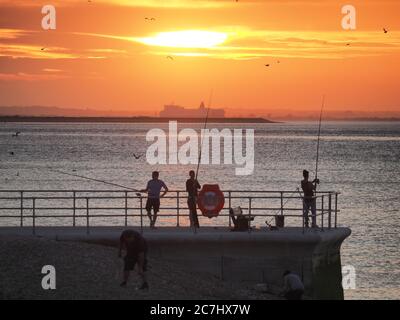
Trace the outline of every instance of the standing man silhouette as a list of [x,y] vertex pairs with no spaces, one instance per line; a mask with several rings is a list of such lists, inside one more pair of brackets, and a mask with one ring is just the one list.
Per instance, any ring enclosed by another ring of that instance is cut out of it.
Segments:
[[197,213],[197,202],[198,190],[202,188],[201,187],[198,181],[195,177],[195,173],[192,169],[189,173],[190,178],[186,181],[186,190],[188,193],[188,198],[187,202],[189,210],[190,223],[191,227],[199,228],[199,223]]
[[311,182],[309,179],[309,173],[307,170],[303,170],[303,175],[304,179],[301,182],[301,186],[304,193],[303,202],[303,215],[305,223],[305,227],[308,228],[309,226],[309,211],[311,208],[312,222],[312,228],[317,228],[316,219],[316,200],[315,196],[316,184],[319,184],[319,179],[315,179]]
[[[148,198],[146,204],[146,208],[147,214],[150,220],[150,227],[155,229],[155,225],[160,206],[160,198],[164,197],[168,191],[168,187],[166,185],[163,181],[159,179],[159,172],[155,171],[152,174],[152,180],[148,181],[146,189],[141,190],[140,192],[148,192]],[[155,214],[152,216],[151,212],[152,208]],[[161,189],[164,189],[164,192],[160,195]]]

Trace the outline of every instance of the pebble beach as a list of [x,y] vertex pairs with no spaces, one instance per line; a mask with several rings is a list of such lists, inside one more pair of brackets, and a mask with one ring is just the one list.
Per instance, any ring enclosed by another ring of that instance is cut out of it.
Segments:
[[[117,248],[95,244],[91,244],[80,242],[66,242],[34,237],[28,237],[0,236],[0,299],[58,299],[77,300],[86,299],[107,300],[112,299],[135,300],[209,300],[262,299],[267,300],[278,299],[278,297],[257,291],[252,285],[226,282],[206,273],[193,276],[192,272],[172,263],[149,257],[149,267],[148,275],[150,290],[142,291],[136,289],[140,282],[139,278],[134,271],[127,287],[122,289],[119,285],[121,280],[123,261],[117,257]],[[44,290],[41,285],[42,277],[41,270],[44,265],[53,265],[56,269],[56,290]]]

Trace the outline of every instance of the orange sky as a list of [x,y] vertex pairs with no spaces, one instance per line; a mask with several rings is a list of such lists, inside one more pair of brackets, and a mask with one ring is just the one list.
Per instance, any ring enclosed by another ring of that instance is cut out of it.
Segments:
[[[241,116],[256,115],[277,117],[289,113],[299,115],[319,110],[322,93],[327,95],[327,112],[333,115],[349,111],[362,115],[366,113],[392,115],[400,114],[400,1],[371,0],[349,1],[357,10],[357,31],[346,31],[341,28],[341,6],[347,3],[331,0],[208,1],[196,0],[101,0],[36,1],[0,0],[0,106],[23,106],[36,105],[120,111],[136,114],[155,115],[167,103],[173,102],[186,106],[198,106],[201,100],[207,100],[212,88],[214,92],[212,106],[226,108],[228,116]],[[41,28],[41,6],[50,3],[57,8],[57,30],[46,31]],[[384,27],[390,31],[386,34],[382,31]],[[146,19],[154,16],[154,21]]]

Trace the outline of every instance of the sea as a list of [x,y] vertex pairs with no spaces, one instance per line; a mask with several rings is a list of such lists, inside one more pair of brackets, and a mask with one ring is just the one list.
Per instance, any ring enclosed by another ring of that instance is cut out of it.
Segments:
[[[345,299],[400,299],[400,293],[400,141],[400,122],[335,122],[322,122],[318,165],[319,191],[340,191],[338,202],[339,211],[337,220],[338,226],[350,227],[353,234],[343,242],[341,253],[343,266],[353,266],[356,273],[355,288],[345,289]],[[171,190],[183,190],[190,169],[196,170],[196,165],[174,164],[148,164],[146,153],[152,142],[145,139],[151,129],[160,129],[168,135],[168,124],[162,123],[10,123],[0,123],[0,191],[15,190],[124,190],[118,187],[73,176],[79,175],[109,182],[136,189],[144,189],[154,170],[160,171],[160,177]],[[237,176],[235,170],[237,164],[202,164],[199,169],[199,183],[219,184],[223,190],[282,190],[293,191],[294,196],[302,178],[302,169],[308,169],[313,178],[315,174],[316,162],[318,122],[286,122],[268,124],[208,124],[208,129],[254,129],[254,172],[249,175]],[[203,125],[179,123],[178,129],[192,128],[199,132]],[[287,207],[300,207],[299,199],[290,199]],[[166,217],[160,224],[173,224],[173,218]],[[0,225],[14,224],[6,219],[0,219]],[[117,224],[123,221],[103,220],[103,223]],[[199,221],[203,224],[212,224],[207,217]],[[258,219],[255,224],[262,228],[263,221]],[[182,225],[187,224],[187,219],[182,218]],[[61,171],[73,175],[66,175],[55,171]],[[17,137],[13,136],[16,132],[21,132]]]

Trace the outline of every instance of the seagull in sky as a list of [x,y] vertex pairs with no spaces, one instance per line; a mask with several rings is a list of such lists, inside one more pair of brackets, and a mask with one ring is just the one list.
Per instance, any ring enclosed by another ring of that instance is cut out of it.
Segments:
[[385,28],[383,28],[384,33],[387,34],[388,32],[389,31]]
[[137,155],[134,153],[133,155],[136,160],[140,159],[142,156],[143,155]]
[[165,57],[168,59],[173,60],[175,59],[173,57],[169,55],[170,56]]

